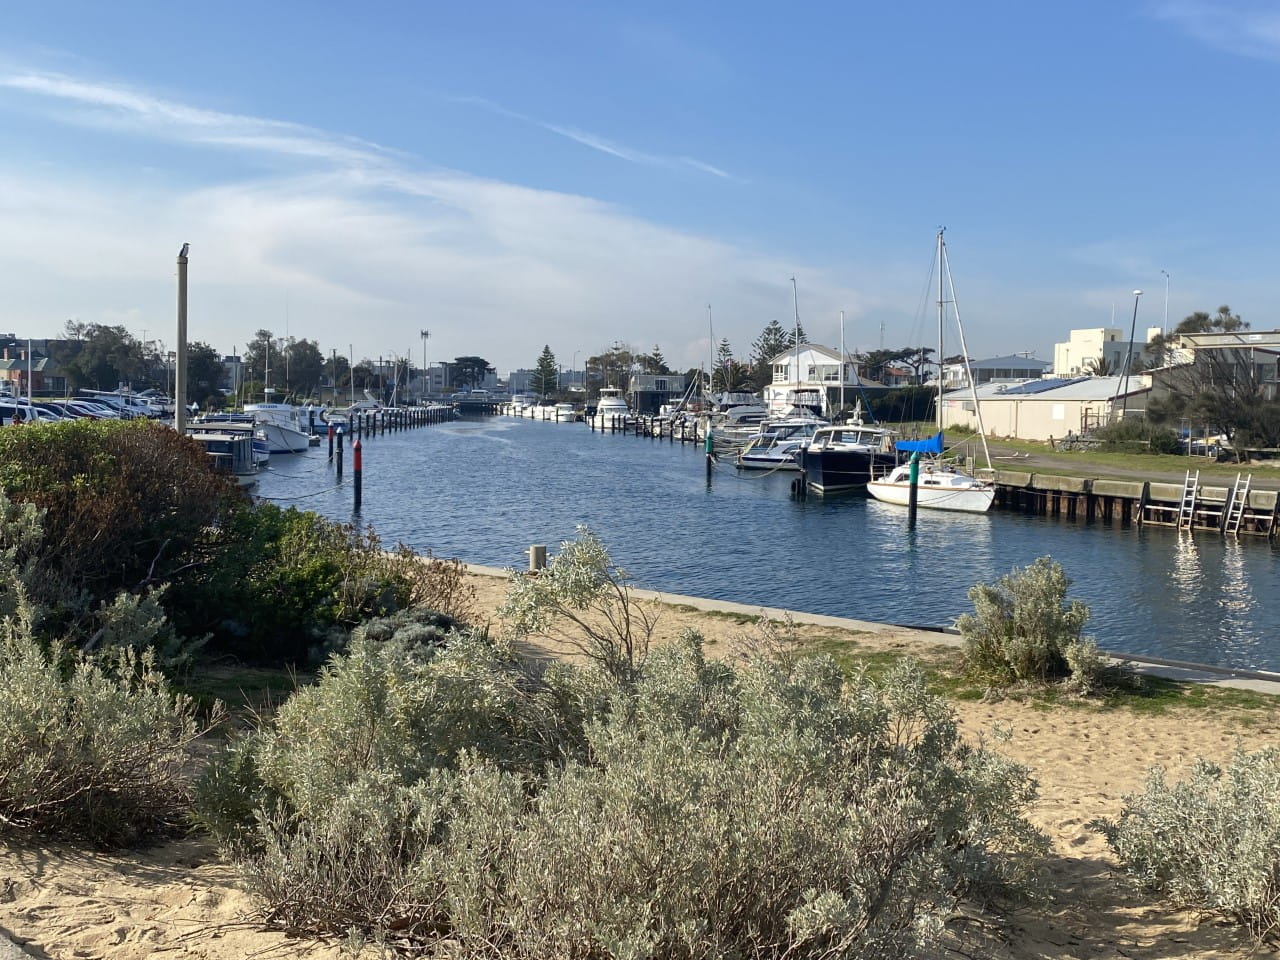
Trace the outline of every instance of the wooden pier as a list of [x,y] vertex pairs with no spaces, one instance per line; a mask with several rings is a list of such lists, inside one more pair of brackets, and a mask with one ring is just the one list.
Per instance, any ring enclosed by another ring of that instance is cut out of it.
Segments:
[[1253,490],[1243,473],[1233,485],[1200,485],[1197,477],[1190,474],[1183,484],[1153,481],[1070,477],[996,469],[987,473],[996,485],[996,508],[1090,523],[1118,524],[1138,528],[1145,525],[1164,526],[1272,538],[1275,534],[1280,494],[1274,490]]

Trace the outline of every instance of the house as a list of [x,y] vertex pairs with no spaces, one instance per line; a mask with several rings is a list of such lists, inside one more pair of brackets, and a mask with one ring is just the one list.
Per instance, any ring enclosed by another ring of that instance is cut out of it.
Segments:
[[[976,392],[981,408],[982,427],[989,436],[1045,441],[1072,433],[1079,434],[1111,421],[1115,417],[1141,414],[1152,391],[1151,377],[1143,375],[1128,377],[1087,377],[1034,379],[1016,383],[990,382],[978,387]],[[967,388],[942,394],[942,427],[979,428],[972,390]]]
[[62,395],[67,392],[66,378],[57,362],[50,356],[49,340],[21,340],[9,335],[0,339],[0,391],[12,395],[41,395],[45,396]]
[[674,403],[685,393],[685,378],[683,374],[659,374],[637,373],[630,376],[629,387],[629,395],[632,411],[643,414],[656,414],[664,404]]
[[840,352],[824,346],[815,344],[800,344],[798,349],[790,348],[774,357],[771,363],[773,373],[772,382],[763,386],[764,404],[773,413],[783,413],[792,406],[797,391],[820,399],[823,413],[834,413],[839,407],[839,398],[841,386],[847,391],[846,406],[853,402],[852,397],[860,385],[856,365],[846,358],[842,364]]
[[1075,377],[1092,374],[1097,365],[1103,365],[1109,374],[1120,374],[1124,372],[1126,362],[1131,355],[1135,362],[1139,357],[1146,361],[1152,359],[1146,345],[1163,331],[1158,327],[1147,328],[1145,340],[1141,343],[1128,341],[1120,328],[1108,328],[1071,329],[1068,341],[1055,344],[1053,374],[1059,377]]
[[[1028,356],[1011,355],[975,361],[970,359],[969,366],[978,385],[999,381],[1015,381],[1041,378],[1051,365],[1048,361],[1039,360]],[[943,389],[956,389],[968,386],[968,378],[963,359],[943,364]]]

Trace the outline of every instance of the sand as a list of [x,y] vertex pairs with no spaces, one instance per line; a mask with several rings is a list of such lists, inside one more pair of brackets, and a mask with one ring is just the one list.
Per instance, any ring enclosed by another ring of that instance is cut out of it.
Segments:
[[[1140,790],[1148,767],[1159,762],[1178,775],[1199,755],[1224,761],[1240,738],[1249,750],[1280,743],[1280,708],[1243,726],[1230,710],[1183,710],[1158,716],[1076,707],[1046,708],[1006,699],[998,702],[955,702],[954,707],[964,733],[974,738],[1000,724],[1013,735],[995,748],[1030,767],[1041,791],[1030,817],[1053,841],[1044,902],[1001,917],[985,916],[957,924],[959,934],[946,955],[1024,960],[1069,957],[1177,958],[1181,960],[1257,956],[1248,938],[1233,927],[1161,904],[1130,887],[1090,820],[1119,813],[1124,795]],[[341,944],[294,939],[260,925],[253,904],[207,839],[191,838],[139,853],[105,855],[62,845],[0,846],[0,929],[36,957],[135,959],[160,955],[232,960],[249,957],[339,957]],[[903,653],[927,659],[948,655],[939,635],[872,624],[838,625],[825,617],[795,626],[805,642],[852,641],[862,651]],[[682,603],[663,606],[656,639],[673,637],[686,625],[702,630],[712,654],[733,657],[745,631],[739,606],[711,604],[740,614],[705,613]],[[480,610],[493,610],[504,592],[503,580],[472,573]],[[543,653],[572,656],[572,650],[547,642]]]

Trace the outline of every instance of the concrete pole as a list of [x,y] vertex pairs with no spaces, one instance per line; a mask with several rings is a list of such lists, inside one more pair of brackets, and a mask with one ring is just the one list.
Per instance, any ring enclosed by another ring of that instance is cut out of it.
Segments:
[[186,407],[187,393],[187,272],[189,244],[184,243],[177,257],[178,284],[177,344],[174,397],[175,409],[175,427],[180,436],[185,434],[187,411]]

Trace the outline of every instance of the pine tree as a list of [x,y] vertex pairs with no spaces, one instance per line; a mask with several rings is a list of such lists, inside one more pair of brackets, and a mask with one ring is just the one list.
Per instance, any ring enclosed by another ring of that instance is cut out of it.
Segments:
[[547,344],[544,348],[537,362],[534,374],[531,380],[531,389],[539,397],[545,397],[557,389],[558,381],[558,373],[556,357]]
[[750,362],[752,382],[757,391],[773,380],[772,364],[775,357],[794,344],[793,334],[787,332],[776,319],[770,321],[753,344]]

